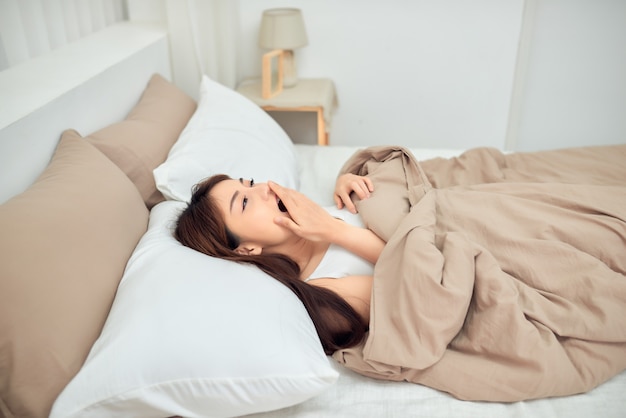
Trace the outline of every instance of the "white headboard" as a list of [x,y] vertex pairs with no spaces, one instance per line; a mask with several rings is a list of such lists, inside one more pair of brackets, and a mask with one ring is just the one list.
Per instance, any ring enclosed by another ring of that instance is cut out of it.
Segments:
[[63,131],[67,129],[75,129],[84,135],[123,119],[137,102],[152,74],[158,73],[171,80],[167,33],[162,27],[126,22],[106,28],[100,32],[45,55],[0,72],[0,204],[25,190],[47,166]]

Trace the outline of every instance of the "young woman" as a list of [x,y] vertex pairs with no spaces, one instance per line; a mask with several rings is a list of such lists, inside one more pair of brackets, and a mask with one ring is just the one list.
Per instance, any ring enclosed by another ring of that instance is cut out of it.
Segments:
[[353,191],[361,199],[367,198],[374,189],[369,178],[349,174],[338,177],[334,195],[337,208],[332,214],[295,190],[285,188],[273,182],[257,184],[252,180],[234,179],[224,175],[216,175],[196,185],[190,203],[178,219],[175,236],[184,245],[211,256],[255,265],[291,289],[302,301],[315,325],[325,351],[330,354],[338,349],[352,346],[361,341],[368,327],[373,268],[385,243],[371,231],[363,227],[350,196]]

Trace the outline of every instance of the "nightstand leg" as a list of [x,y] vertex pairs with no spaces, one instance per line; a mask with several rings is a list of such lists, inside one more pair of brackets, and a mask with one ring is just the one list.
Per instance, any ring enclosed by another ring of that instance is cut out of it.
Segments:
[[328,145],[328,135],[326,131],[325,122],[323,115],[323,109],[318,107],[317,112],[317,139],[318,145],[324,146]]

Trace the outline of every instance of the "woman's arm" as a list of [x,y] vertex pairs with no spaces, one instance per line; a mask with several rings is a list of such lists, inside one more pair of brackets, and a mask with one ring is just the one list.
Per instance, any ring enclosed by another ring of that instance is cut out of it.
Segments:
[[329,242],[336,244],[374,264],[376,263],[385,244],[386,243],[371,230],[351,225],[341,220],[336,220],[340,222],[332,232],[328,239]]
[[269,186],[281,200],[287,209],[291,219],[284,217],[275,218],[276,223],[289,229],[299,236],[312,241],[323,241],[333,243],[373,263],[377,261],[385,242],[370,230],[354,226],[332,216],[325,210],[301,193],[294,190],[285,188],[273,182],[268,182]]

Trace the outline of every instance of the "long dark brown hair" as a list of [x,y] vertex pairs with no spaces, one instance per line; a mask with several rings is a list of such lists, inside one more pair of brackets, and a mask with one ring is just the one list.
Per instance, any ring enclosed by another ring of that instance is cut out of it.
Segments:
[[253,264],[286,286],[301,300],[313,322],[326,353],[331,354],[339,349],[354,346],[362,340],[367,330],[367,325],[355,310],[342,298],[334,292],[328,289],[308,284],[300,279],[300,269],[297,263],[287,256],[280,254],[241,255],[234,251],[239,246],[239,239],[226,228],[223,215],[210,192],[215,185],[231,177],[219,174],[211,177],[196,185],[189,203],[178,219],[175,231],[175,238],[184,245],[207,255],[233,261]]

